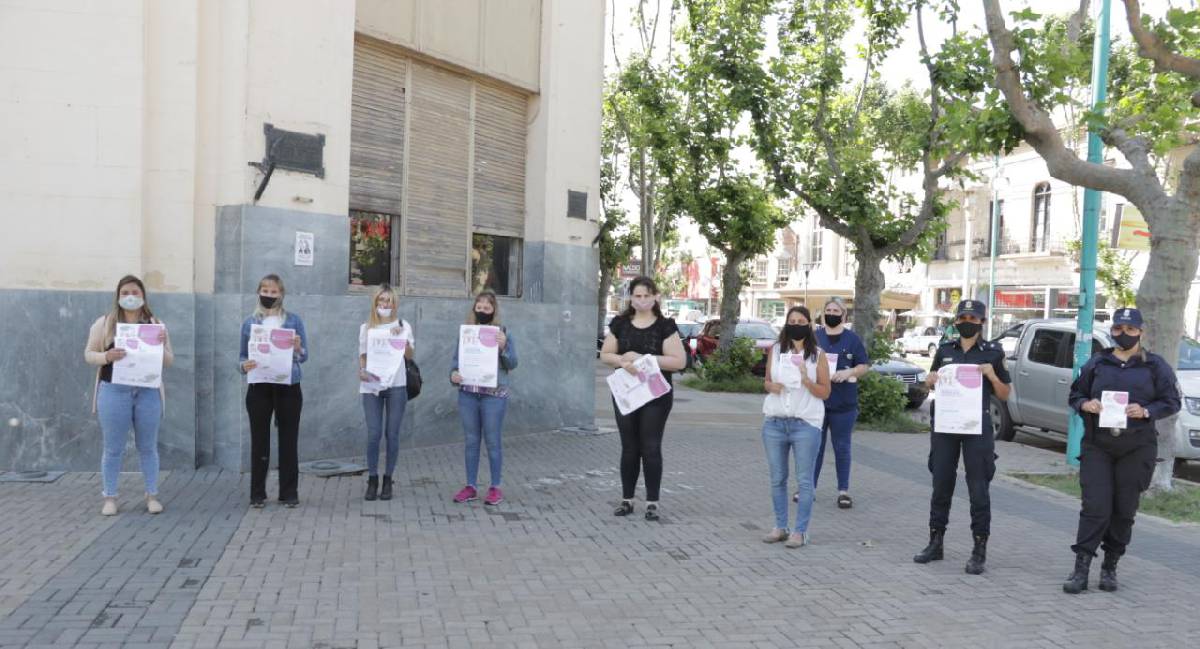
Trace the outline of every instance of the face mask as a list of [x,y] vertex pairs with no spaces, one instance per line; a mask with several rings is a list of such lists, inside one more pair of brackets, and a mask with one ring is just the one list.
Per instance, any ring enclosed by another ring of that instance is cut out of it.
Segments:
[[790,340],[797,341],[805,339],[811,334],[811,325],[786,324],[784,328],[785,329],[785,333]]
[[1129,350],[1139,343],[1141,335],[1133,335],[1122,333],[1114,336],[1114,340],[1122,350]]
[[632,298],[631,302],[635,310],[642,311],[651,310],[655,303],[654,298],[648,297],[646,298]]
[[142,297],[135,295],[126,295],[119,298],[119,304],[123,309],[132,311],[139,309],[144,305],[144,301]]
[[477,323],[482,324],[487,324],[491,323],[494,317],[494,313],[487,313],[480,311],[476,310],[474,313]]
[[376,311],[379,317],[384,318],[391,318],[393,311],[391,308],[377,307]]
[[260,294],[259,297],[260,304],[263,308],[267,309],[271,309],[275,307],[278,302],[279,298],[275,297],[270,297]]
[[960,322],[955,325],[961,337],[965,339],[972,338],[980,333],[982,326],[980,323]]
[[843,315],[836,315],[824,314],[824,324],[828,327],[835,328],[841,325],[843,321]]

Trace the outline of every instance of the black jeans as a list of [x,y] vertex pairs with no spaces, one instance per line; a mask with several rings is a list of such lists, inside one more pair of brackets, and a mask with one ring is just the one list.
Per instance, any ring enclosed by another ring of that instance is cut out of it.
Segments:
[[298,432],[303,399],[300,385],[264,384],[249,384],[246,396],[246,407],[249,417],[251,440],[251,484],[250,497],[252,501],[266,499],[266,479],[269,468],[271,418],[275,416],[278,432],[279,499],[285,502],[298,500]]
[[1151,481],[1157,457],[1157,442],[1152,428],[1148,433],[1129,433],[1115,437],[1103,429],[1085,437],[1082,444],[1079,475],[1082,492],[1082,502],[1076,542],[1071,548],[1076,553],[1083,551],[1095,556],[1097,548],[1102,545],[1105,552],[1123,556],[1130,541],[1141,492],[1147,489]]
[[994,440],[990,421],[984,416],[983,435],[970,435],[931,433],[928,467],[932,475],[932,491],[929,527],[944,530],[947,526],[956,482],[960,454],[964,465],[969,493],[972,533],[980,535],[989,535],[991,516],[989,486],[995,472]]
[[647,501],[658,501],[663,470],[661,446],[665,425],[673,404],[673,391],[651,401],[628,415],[622,415],[614,404],[614,409],[622,447],[620,466],[624,499],[633,499],[640,471],[644,465],[646,496]]

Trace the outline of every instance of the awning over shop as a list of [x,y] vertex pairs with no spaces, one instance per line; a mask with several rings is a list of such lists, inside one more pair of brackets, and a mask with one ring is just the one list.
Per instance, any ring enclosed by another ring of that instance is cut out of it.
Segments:
[[[885,289],[880,296],[880,309],[886,311],[902,309],[910,310],[916,308],[920,301],[920,295]],[[820,306],[833,297],[841,298],[847,305],[852,307],[854,302],[853,290],[835,289],[817,286],[810,288],[807,292],[807,300],[810,307],[814,305]],[[805,298],[805,291],[801,289],[783,289],[778,292],[779,299],[787,300],[789,304],[803,303]]]

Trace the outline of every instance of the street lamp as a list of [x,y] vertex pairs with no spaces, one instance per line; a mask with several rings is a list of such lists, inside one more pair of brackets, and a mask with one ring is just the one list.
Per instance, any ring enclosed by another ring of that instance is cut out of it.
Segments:
[[808,281],[810,272],[820,265],[820,262],[808,261],[810,262],[805,262],[800,265],[804,273],[804,306],[808,307]]

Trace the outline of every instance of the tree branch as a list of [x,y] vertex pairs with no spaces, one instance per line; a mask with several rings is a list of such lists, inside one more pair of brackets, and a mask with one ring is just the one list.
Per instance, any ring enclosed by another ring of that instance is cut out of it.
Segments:
[[1126,8],[1127,21],[1131,34],[1138,45],[1138,52],[1140,56],[1154,62],[1156,71],[1172,71],[1189,77],[1193,80],[1200,81],[1200,59],[1180,55],[1171,51],[1167,47],[1156,34],[1149,30],[1141,23],[1140,0],[1123,0]]
[[998,0],[983,0],[988,33],[993,49],[993,66],[996,71],[996,82],[1009,104],[1010,111],[1025,130],[1025,138],[1045,161],[1052,176],[1071,184],[1088,187],[1125,196],[1132,201],[1149,203],[1162,194],[1161,188],[1148,187],[1143,183],[1142,174],[1128,169],[1118,169],[1081,160],[1067,148],[1050,115],[1041,107],[1029,100],[1022,85],[1017,68],[1012,59],[1015,45],[1012,33],[1007,29]]

